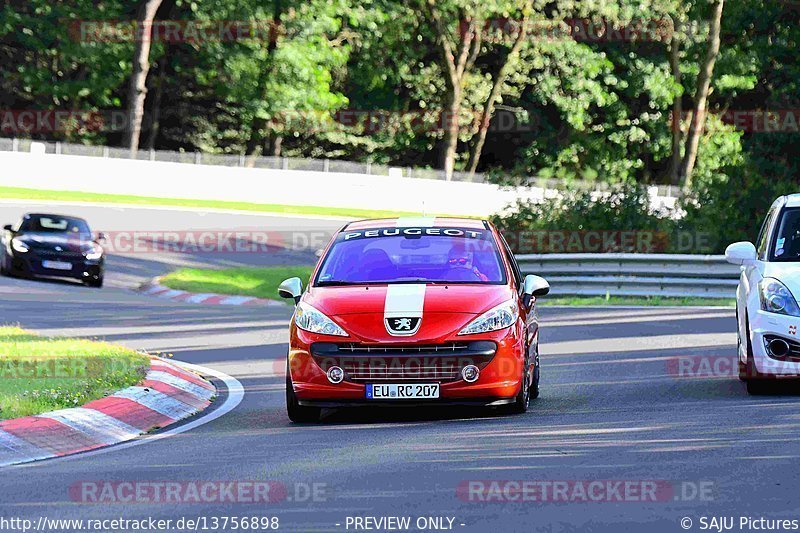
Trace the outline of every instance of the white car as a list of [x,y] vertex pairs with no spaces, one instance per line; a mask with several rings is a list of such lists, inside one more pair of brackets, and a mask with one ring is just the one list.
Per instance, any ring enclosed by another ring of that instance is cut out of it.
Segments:
[[761,228],[756,244],[741,242],[731,244],[726,251],[727,262],[743,266],[737,293],[737,305],[739,376],[746,383],[749,394],[766,393],[776,378],[800,378],[800,338],[797,333],[800,322],[800,307],[795,296],[800,294],[800,193],[778,198],[772,205]]

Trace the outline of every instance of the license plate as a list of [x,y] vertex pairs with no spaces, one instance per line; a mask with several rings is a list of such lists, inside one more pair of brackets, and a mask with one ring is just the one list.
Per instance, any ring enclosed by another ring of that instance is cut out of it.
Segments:
[[42,262],[42,266],[47,269],[60,270],[64,271],[67,270],[72,270],[72,264],[68,262],[54,261],[50,261],[46,260]]
[[385,399],[392,400],[415,399],[434,399],[439,398],[439,384],[366,384],[366,399]]

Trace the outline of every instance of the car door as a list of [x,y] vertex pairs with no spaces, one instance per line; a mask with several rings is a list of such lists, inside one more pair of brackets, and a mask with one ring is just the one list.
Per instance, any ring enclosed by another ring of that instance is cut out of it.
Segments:
[[503,253],[510,268],[517,293],[519,297],[518,301],[520,317],[523,318],[525,326],[525,345],[529,362],[537,362],[537,338],[539,325],[538,316],[538,312],[535,303],[528,308],[524,305],[522,296],[523,280],[524,278],[514,255],[504,237],[498,232],[501,241]]
[[752,313],[760,307],[759,298],[756,294],[758,290],[758,285],[763,277],[764,268],[769,256],[773,233],[784,203],[783,198],[773,204],[767,214],[763,223],[756,242],[756,263],[743,267],[740,281],[741,297],[739,301],[739,321],[740,331],[747,332],[747,314],[743,311],[747,309]]

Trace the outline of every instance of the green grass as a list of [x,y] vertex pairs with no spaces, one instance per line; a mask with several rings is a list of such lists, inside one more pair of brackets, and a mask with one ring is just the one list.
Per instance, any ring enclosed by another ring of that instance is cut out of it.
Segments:
[[574,297],[562,296],[547,296],[539,300],[539,305],[546,306],[550,305],[573,306],[645,306],[712,306],[735,307],[735,299],[720,299],[687,297],[681,298],[655,296],[645,297],[612,296],[608,298],[603,296],[593,297],[578,296]]
[[293,206],[274,204],[264,204],[245,202],[167,198],[82,192],[78,191],[63,191],[41,190],[14,187],[0,186],[0,199],[46,200],[126,204],[156,206],[185,207],[203,209],[223,209],[249,212],[327,216],[339,216],[351,218],[383,218],[403,216],[419,216],[420,212],[414,212],[311,206]]
[[[278,300],[277,287],[284,279],[297,276],[306,283],[312,272],[312,267],[295,266],[297,267],[245,267],[213,270],[209,269],[180,269],[161,278],[161,283],[169,288],[197,293],[213,293],[248,296]],[[546,296],[539,301],[542,306],[554,305],[571,306],[627,305],[644,306],[714,306],[735,307],[735,299],[650,297],[568,297]]]
[[126,387],[134,385],[143,379],[149,366],[149,360],[147,356],[126,348],[102,342],[80,339],[42,337],[17,327],[5,326],[0,328],[0,419],[10,419],[65,408],[79,406],[93,400],[101,398]]
[[161,278],[161,284],[169,288],[197,293],[215,293],[233,295],[252,296],[260,298],[279,300],[277,289],[278,285],[284,280],[291,277],[300,277],[305,285],[310,277],[313,268],[302,266],[290,266],[288,267],[239,267],[216,270],[212,269],[198,269],[184,268],[173,272]]

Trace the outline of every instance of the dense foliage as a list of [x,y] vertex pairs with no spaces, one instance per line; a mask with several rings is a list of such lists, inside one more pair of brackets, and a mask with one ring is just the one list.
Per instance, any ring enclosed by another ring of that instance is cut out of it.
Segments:
[[[152,35],[140,147],[219,153],[337,158],[397,165],[479,170],[504,183],[517,183],[531,176],[619,183],[690,183],[685,223],[695,226],[725,219],[730,236],[748,236],[774,194],[797,184],[800,11],[796,2],[777,0],[726,1],[718,0],[419,0],[235,0],[96,0],[2,0],[0,11],[0,134],[122,146],[126,124],[108,118],[127,110],[137,41],[131,26],[146,4],[157,5],[156,21],[181,28],[173,37],[161,30]],[[80,123],[64,128],[21,129],[15,118],[22,110],[57,110],[73,113],[94,112],[105,118],[100,128]],[[692,180],[678,172],[696,101],[707,101]],[[709,64],[715,7],[722,7],[719,51]],[[703,70],[712,72],[708,89],[699,100]],[[759,111],[778,111],[778,131]],[[233,37],[216,31],[227,23],[239,28]]]

